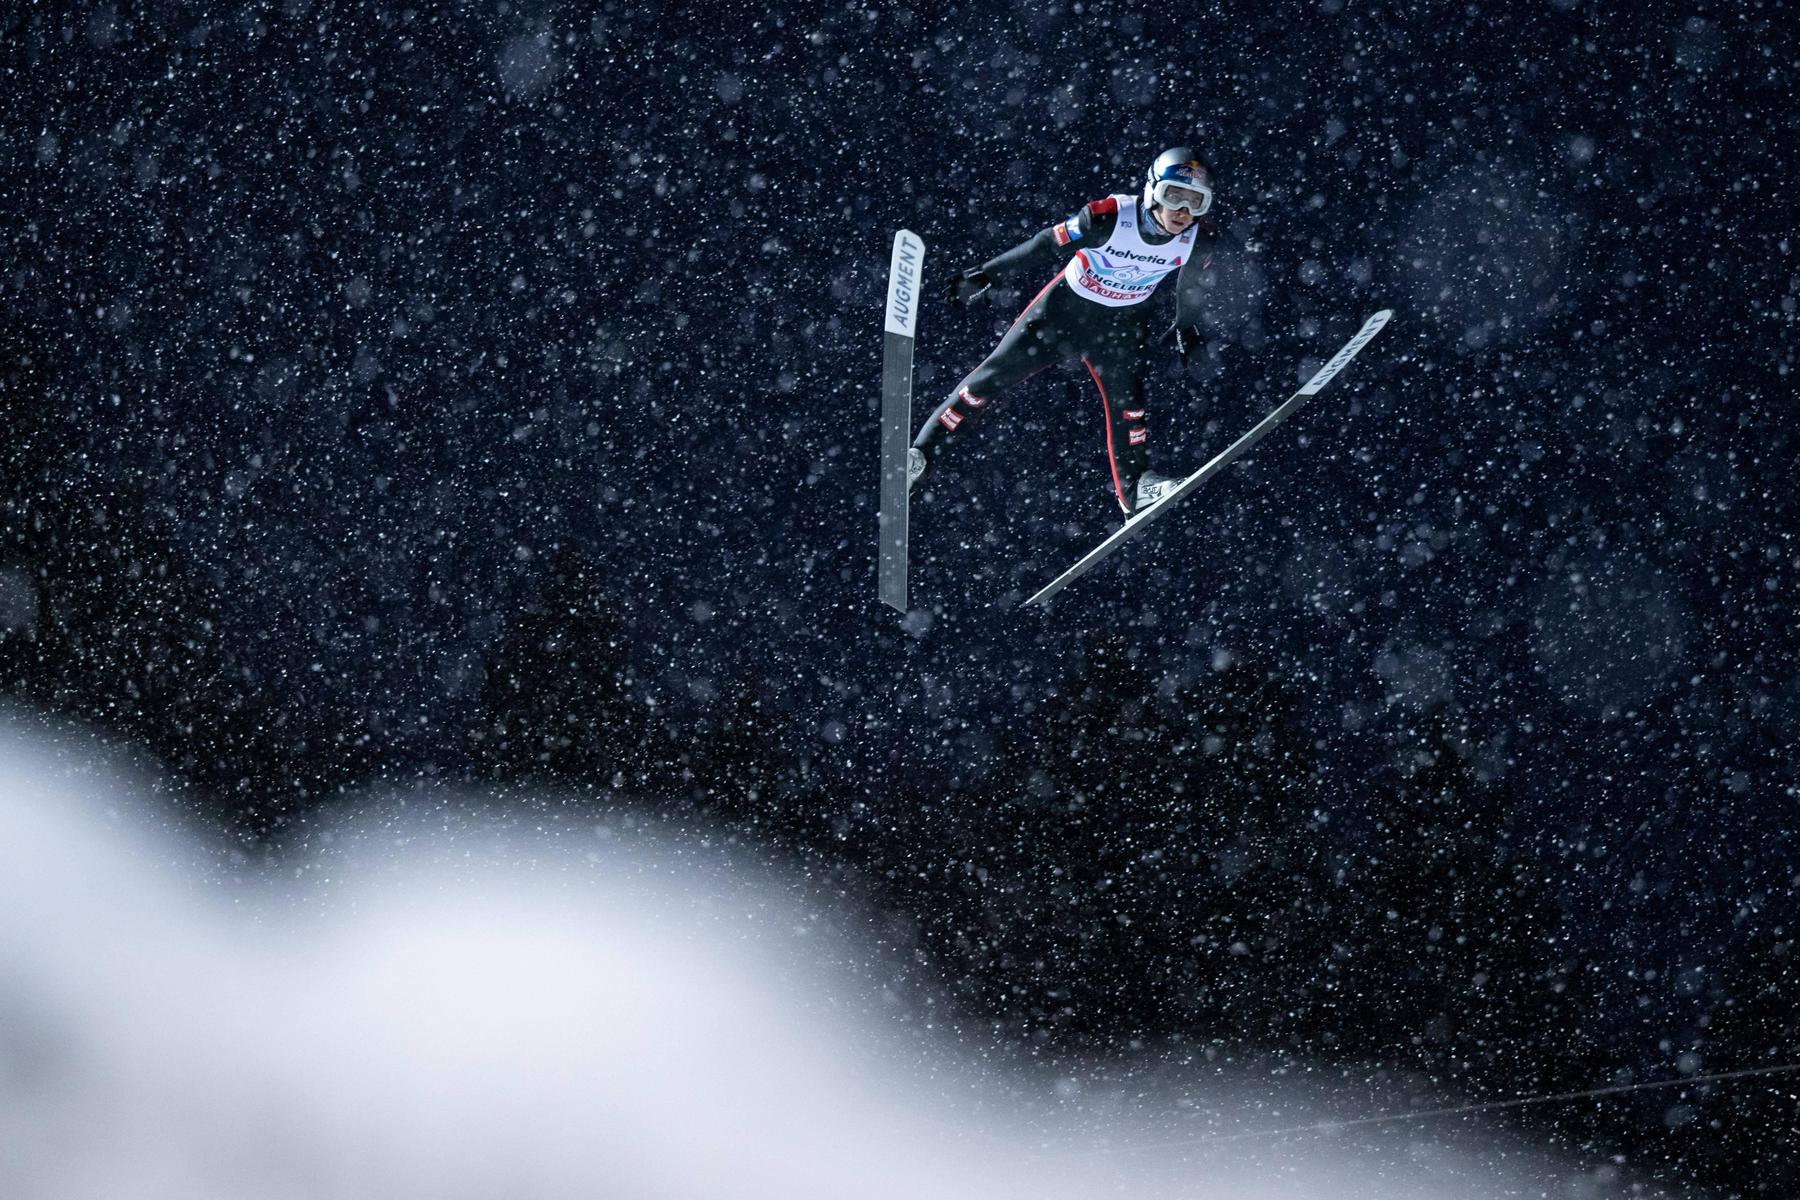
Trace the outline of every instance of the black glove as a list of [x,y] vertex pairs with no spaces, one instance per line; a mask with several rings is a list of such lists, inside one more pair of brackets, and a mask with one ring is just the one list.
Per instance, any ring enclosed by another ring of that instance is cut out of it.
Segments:
[[1161,339],[1165,342],[1172,343],[1172,347],[1180,357],[1184,368],[1190,363],[1192,356],[1201,351],[1204,344],[1199,326],[1175,324]]
[[959,304],[979,297],[991,288],[996,281],[981,268],[977,267],[965,270],[949,279],[946,286],[946,297],[950,302]]

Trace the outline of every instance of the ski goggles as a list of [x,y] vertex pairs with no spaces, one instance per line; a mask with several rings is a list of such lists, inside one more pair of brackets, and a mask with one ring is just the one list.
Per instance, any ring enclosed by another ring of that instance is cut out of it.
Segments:
[[1150,193],[1152,202],[1167,209],[1182,209],[1197,217],[1206,213],[1210,208],[1213,197],[1212,190],[1206,184],[1191,178],[1180,182],[1170,179],[1158,180],[1151,185]]

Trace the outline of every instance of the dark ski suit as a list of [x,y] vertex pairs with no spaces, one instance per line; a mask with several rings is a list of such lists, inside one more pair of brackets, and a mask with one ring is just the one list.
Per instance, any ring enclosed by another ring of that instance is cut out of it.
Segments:
[[[986,359],[958,383],[925,423],[913,443],[931,462],[997,394],[1057,362],[1081,358],[1099,391],[1103,405],[1107,454],[1113,489],[1122,507],[1130,513],[1137,479],[1148,467],[1144,361],[1150,337],[1149,299],[1112,308],[1078,294],[1061,267],[1018,316]],[[1049,228],[980,267],[981,272],[996,280],[1042,270],[1059,259],[1066,269],[1068,252],[1107,246],[1115,230],[1121,197],[1107,197],[1084,206],[1074,217]],[[1177,279],[1176,325],[1192,327],[1199,321],[1198,275],[1210,262],[1217,231],[1204,217],[1193,226],[1192,249],[1181,262]],[[1141,198],[1135,201],[1136,228],[1145,244],[1164,245],[1176,241],[1153,224]]]

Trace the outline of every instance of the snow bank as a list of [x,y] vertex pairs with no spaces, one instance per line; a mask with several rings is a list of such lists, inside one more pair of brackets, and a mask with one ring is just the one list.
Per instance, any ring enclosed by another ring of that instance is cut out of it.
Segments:
[[1594,1177],[1430,1139],[1440,1131],[1412,1128],[1378,1149],[1314,1137],[1276,1147],[1171,1136],[1182,1112],[1231,1110],[1253,1096],[1265,1125],[1282,1104],[1266,1089],[1138,1096],[961,1060],[948,1043],[884,1015],[878,989],[841,969],[850,946],[824,946],[793,882],[761,876],[700,845],[649,840],[583,808],[570,820],[391,798],[263,863],[167,828],[149,779],[110,766],[79,739],[34,740],[0,725],[0,1171],[9,1197],[366,1198],[955,1197],[1231,1196],[1236,1200],[1599,1195]]

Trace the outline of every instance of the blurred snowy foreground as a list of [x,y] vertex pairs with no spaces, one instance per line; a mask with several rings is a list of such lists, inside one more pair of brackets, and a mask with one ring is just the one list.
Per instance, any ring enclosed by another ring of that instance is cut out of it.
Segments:
[[1172,1067],[1138,1088],[973,1061],[947,1039],[900,1021],[853,963],[880,957],[827,934],[801,886],[735,865],[700,842],[630,833],[588,807],[565,820],[511,817],[495,806],[372,800],[339,828],[254,862],[172,829],[152,779],[74,737],[26,733],[0,722],[0,1192],[11,1199],[168,1197],[189,1200],[306,1197],[452,1198],[1007,1197],[1455,1198],[1603,1195],[1609,1181],[1498,1142],[1444,1142],[1444,1129],[1398,1126],[1383,1137],[1219,1140],[1227,1134],[1318,1119],[1320,1097],[1283,1099],[1266,1085],[1182,1084]]

